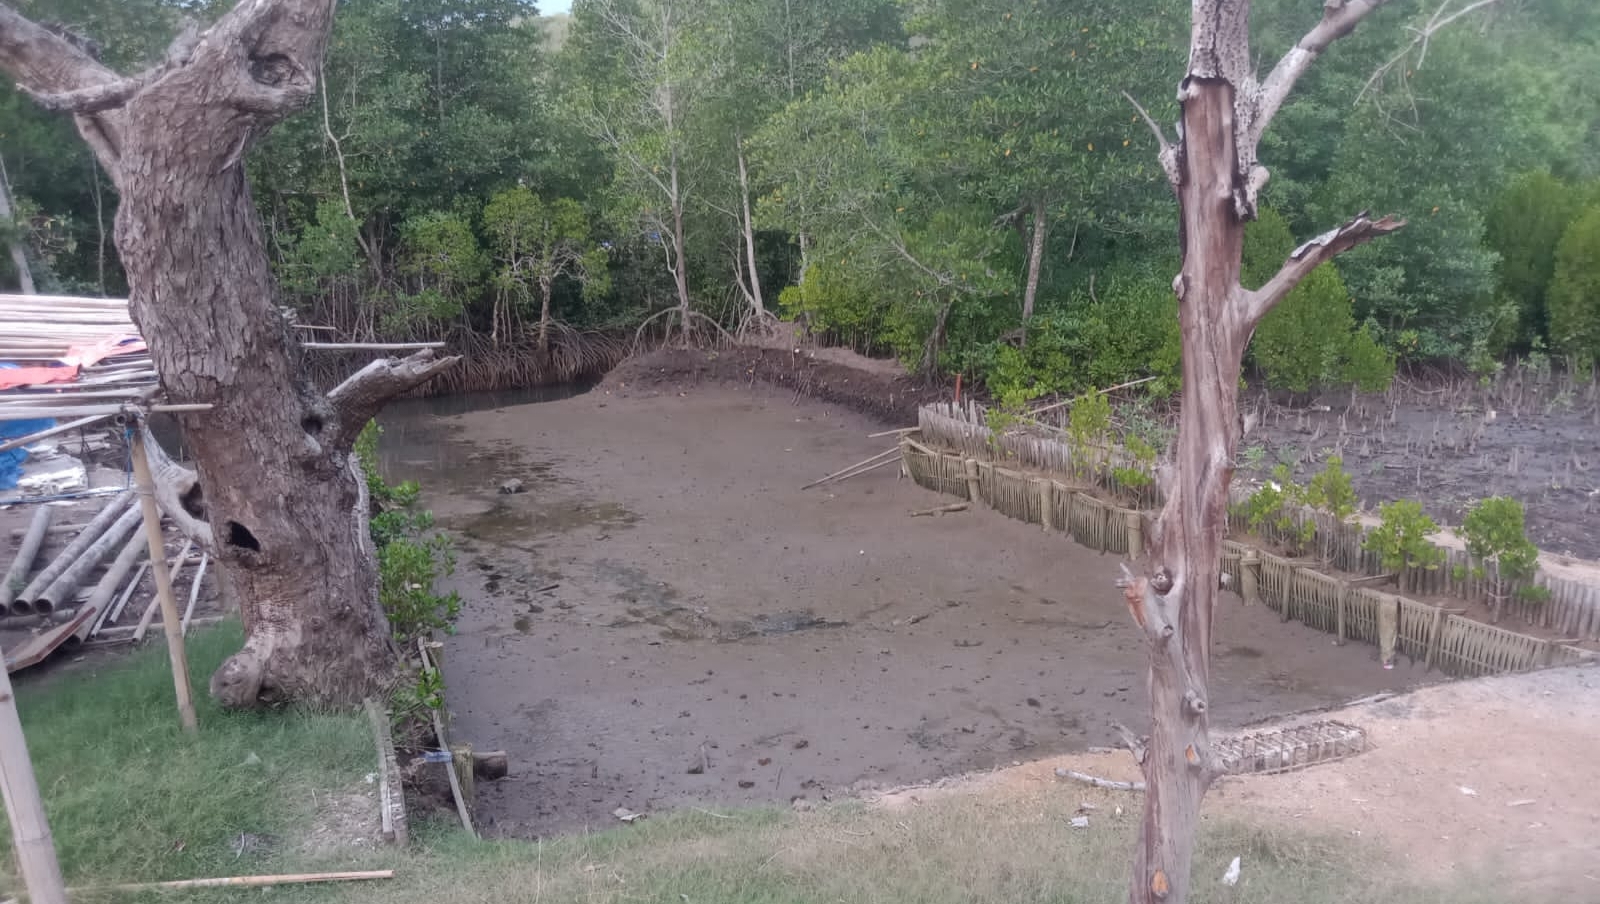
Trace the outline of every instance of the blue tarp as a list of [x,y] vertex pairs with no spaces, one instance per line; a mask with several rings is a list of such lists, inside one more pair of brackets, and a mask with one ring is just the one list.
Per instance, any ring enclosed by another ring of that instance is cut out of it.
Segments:
[[[0,489],[12,489],[16,487],[22,475],[22,464],[26,459],[28,454],[25,449],[19,448],[0,453]],[[55,425],[55,419],[32,419],[0,422],[0,442],[27,435],[47,429]],[[0,368],[14,368],[18,365],[7,362],[0,362]]]

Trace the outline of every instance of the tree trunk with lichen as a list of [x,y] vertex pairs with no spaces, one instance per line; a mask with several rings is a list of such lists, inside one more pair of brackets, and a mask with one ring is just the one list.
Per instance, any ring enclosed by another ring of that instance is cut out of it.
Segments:
[[300,347],[276,304],[277,294],[243,163],[252,141],[311,97],[332,17],[333,0],[247,0],[205,32],[190,31],[173,46],[165,63],[126,79],[105,68],[78,43],[42,29],[0,5],[0,66],[46,107],[69,112],[115,182],[120,198],[114,234],[130,287],[130,306],[172,402],[211,404],[211,410],[180,416],[203,490],[203,512],[168,510],[200,538],[220,564],[245,623],[246,643],[212,678],[211,693],[226,706],[252,706],[261,700],[348,704],[382,688],[394,673],[395,651],[377,597],[377,572],[367,531],[365,484],[351,449],[358,432],[388,398],[454,362],[426,355],[376,362],[326,396],[315,391],[299,365]]
[[1160,126],[1144,115],[1160,145],[1160,161],[1179,202],[1182,266],[1173,286],[1178,297],[1182,345],[1182,394],[1178,432],[1170,463],[1161,469],[1165,506],[1151,528],[1145,574],[1128,573],[1122,584],[1129,610],[1148,640],[1152,733],[1146,738],[1127,737],[1146,779],[1146,803],[1128,898],[1135,904],[1181,904],[1189,899],[1193,849],[1203,795],[1219,773],[1209,737],[1209,654],[1229,489],[1242,430],[1238,407],[1238,381],[1243,356],[1258,321],[1313,269],[1351,247],[1404,225],[1390,218],[1371,220],[1364,213],[1297,248],[1274,277],[1256,291],[1239,283],[1245,224],[1256,216],[1257,196],[1268,175],[1256,159],[1257,142],[1295,83],[1316,57],[1385,0],[1324,0],[1321,21],[1258,83],[1249,57],[1249,0],[1194,0],[1188,73],[1179,85],[1180,141],[1170,144]]

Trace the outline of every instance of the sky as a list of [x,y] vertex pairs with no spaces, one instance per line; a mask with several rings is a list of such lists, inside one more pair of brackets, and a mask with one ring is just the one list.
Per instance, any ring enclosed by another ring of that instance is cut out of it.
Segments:
[[542,15],[550,15],[561,14],[570,12],[572,0],[543,0],[537,4],[539,11]]

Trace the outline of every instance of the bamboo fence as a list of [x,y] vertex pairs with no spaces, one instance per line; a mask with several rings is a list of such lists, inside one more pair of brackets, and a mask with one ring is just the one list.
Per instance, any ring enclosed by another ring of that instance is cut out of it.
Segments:
[[[1150,465],[1111,443],[1075,444],[1072,437],[1060,428],[1029,420],[1017,420],[998,432],[990,427],[990,414],[976,402],[934,403],[920,408],[917,436],[922,442],[958,452],[964,458],[1055,476],[1062,487],[1101,490],[1099,494],[1138,508],[1157,508],[1162,500]],[[1544,554],[1533,575],[1525,580],[1500,582],[1496,565],[1472,562],[1464,549],[1442,537],[1434,541],[1445,557],[1438,567],[1408,575],[1404,592],[1422,596],[1440,596],[1493,606],[1497,586],[1503,596],[1502,618],[1582,640],[1600,640],[1600,576],[1600,564],[1591,569],[1566,568],[1552,564],[1555,558]],[[1299,523],[1282,530],[1271,524],[1256,528],[1265,541],[1289,544],[1293,530],[1310,521],[1316,530],[1306,547],[1308,555],[1344,572],[1375,577],[1385,574],[1378,556],[1363,546],[1375,523],[1360,517],[1339,524],[1308,509],[1297,514]],[[1249,527],[1235,508],[1256,490],[1251,485],[1236,483],[1231,490],[1229,530],[1242,534]],[[1520,592],[1529,585],[1544,588],[1549,597],[1543,601],[1523,599]],[[1136,486],[1127,485],[1127,476],[1136,473],[1145,475]]]
[[[1319,571],[1320,560],[1288,558],[1229,539],[1222,554],[1223,583],[1250,603],[1258,603],[1281,616],[1337,636],[1340,643],[1353,640],[1378,646],[1385,663],[1400,655],[1461,678],[1575,663],[1594,657],[1594,653],[1563,642],[1539,638],[1466,618],[1453,611],[1367,586],[1371,581],[1347,580]],[[1142,553],[1142,512],[1100,498],[1115,491],[1103,483],[1087,488],[1076,478],[1092,472],[1082,459],[1073,459],[1068,443],[1042,435],[1004,434],[997,439],[981,423],[949,414],[954,406],[942,404],[923,408],[923,428],[933,421],[935,438],[922,431],[901,437],[901,453],[906,472],[922,487],[986,505],[1007,516],[1062,533],[1093,550],[1137,557]],[[1117,461],[1115,450],[1099,450],[1095,461]],[[1384,623],[1393,625],[1392,638],[1385,639]],[[1445,586],[1467,586],[1470,582],[1458,581]]]

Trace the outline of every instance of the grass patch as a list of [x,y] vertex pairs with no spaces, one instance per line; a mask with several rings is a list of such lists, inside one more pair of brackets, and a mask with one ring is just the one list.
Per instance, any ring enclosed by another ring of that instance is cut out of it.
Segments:
[[[167,652],[161,642],[97,669],[46,678],[18,688],[18,705],[63,871],[69,886],[239,874],[257,871],[284,860],[297,841],[294,833],[314,812],[313,793],[352,788],[376,765],[370,728],[362,716],[290,710],[253,713],[226,712],[214,705],[204,693],[208,675],[242,643],[242,627],[233,621],[191,634],[187,646],[200,726],[199,734],[187,736],[179,725]],[[236,854],[240,833],[269,838],[269,842]],[[6,832],[0,846],[9,853],[10,837]]]
[[[625,828],[540,842],[471,842],[441,826],[421,832],[421,850],[395,862],[395,880],[335,887],[279,889],[256,899],[274,902],[348,902],[352,904],[567,904],[836,904],[1112,904],[1126,899],[1126,885],[1137,815],[1110,816],[1115,801],[1060,786],[1023,798],[968,794],[892,811],[852,802],[802,814],[781,810],[727,810],[716,816],[694,811],[657,816]],[[1380,901],[1414,904],[1488,904],[1515,900],[1475,886],[1431,887],[1409,882],[1383,851],[1357,840],[1262,830],[1229,822],[1209,822],[1197,858],[1194,904],[1365,904]],[[1101,803],[1088,830],[1072,829],[1066,821],[1085,797]],[[1218,880],[1235,855],[1243,857],[1243,879],[1237,887],[1225,888]],[[237,901],[236,892],[217,892],[186,901]]]

